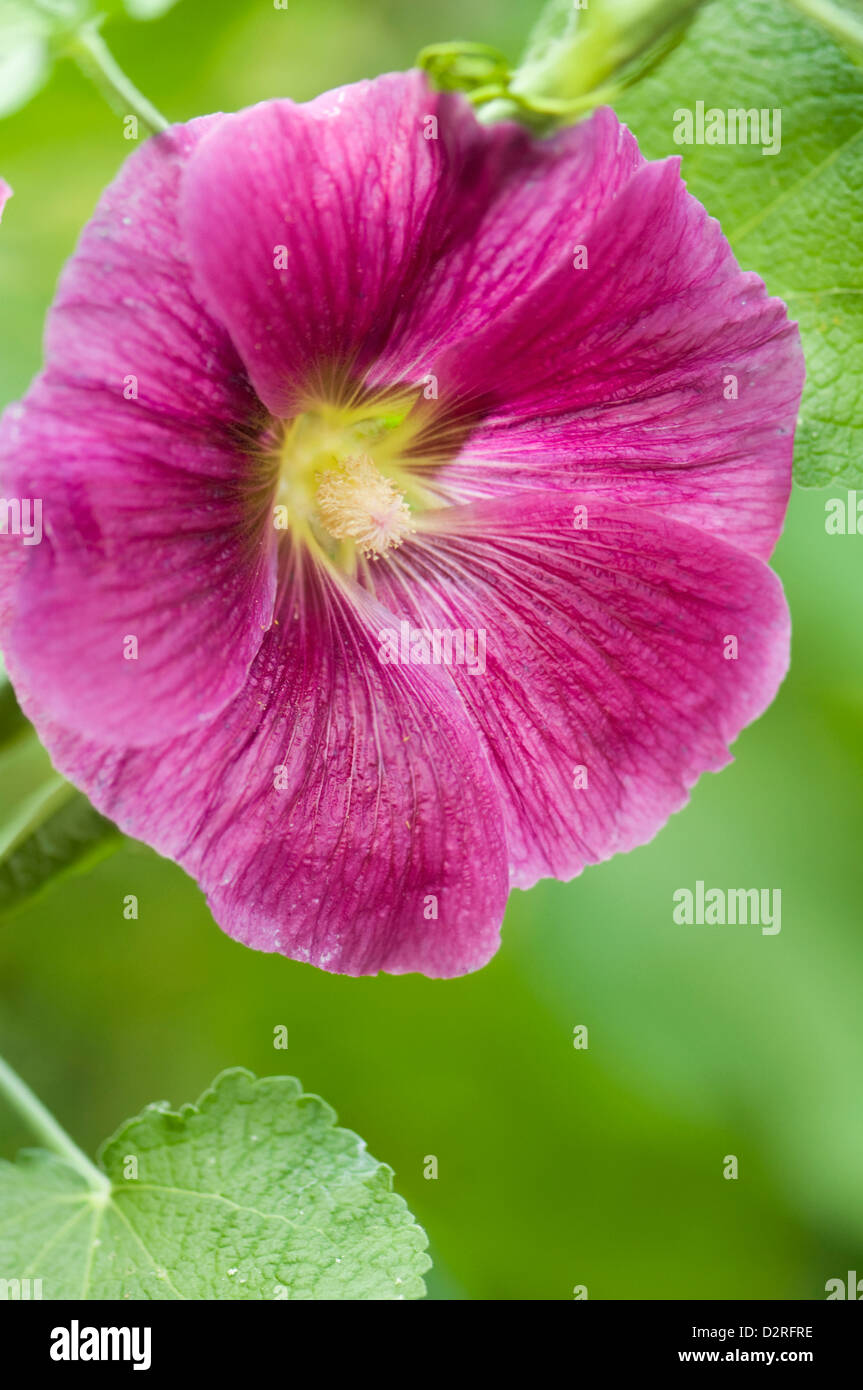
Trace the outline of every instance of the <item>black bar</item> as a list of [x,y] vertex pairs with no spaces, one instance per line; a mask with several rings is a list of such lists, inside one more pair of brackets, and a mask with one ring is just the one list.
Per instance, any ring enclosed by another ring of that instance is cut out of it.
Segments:
[[[820,1375],[839,1370],[859,1376],[861,1331],[860,1308],[839,1301],[651,1302],[570,1301],[547,1305],[544,1315],[536,1301],[519,1314],[502,1304],[504,1323],[486,1322],[492,1304],[417,1302],[411,1305],[329,1304],[274,1302],[0,1302],[0,1331],[4,1361],[14,1349],[23,1372],[35,1370],[58,1377],[134,1374],[135,1359],[141,1364],[136,1377],[193,1370],[196,1377],[214,1371],[221,1378],[235,1373],[250,1381],[267,1368],[290,1375],[297,1353],[320,1360],[330,1374],[340,1359],[369,1366],[373,1355],[393,1366],[393,1337],[407,1338],[413,1349],[403,1370],[409,1378],[419,1363],[427,1373],[437,1357],[450,1374],[466,1337],[472,1364],[505,1355],[523,1338],[550,1371],[554,1337],[560,1335],[569,1370],[664,1370],[711,1365],[727,1371],[754,1364],[766,1369],[802,1366]],[[52,1358],[52,1349],[72,1355],[77,1350],[78,1360]],[[456,1315],[458,1343],[446,1336]],[[92,1348],[107,1359],[83,1359]],[[117,1329],[103,1339],[101,1329]],[[549,1342],[536,1343],[537,1332]]]

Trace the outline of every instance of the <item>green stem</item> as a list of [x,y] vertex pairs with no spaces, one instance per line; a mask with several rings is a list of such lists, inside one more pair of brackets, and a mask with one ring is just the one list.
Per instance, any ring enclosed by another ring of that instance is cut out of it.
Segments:
[[170,124],[133,84],[119,66],[96,28],[88,25],[71,38],[67,51],[86,75],[99,87],[109,104],[121,115],[133,114],[150,134],[155,134],[167,129]]
[[22,1080],[0,1056],[0,1091],[46,1147],[61,1157],[83,1175],[94,1190],[109,1191],[111,1184],[106,1174],[100,1171],[73,1141],[42,1103]]

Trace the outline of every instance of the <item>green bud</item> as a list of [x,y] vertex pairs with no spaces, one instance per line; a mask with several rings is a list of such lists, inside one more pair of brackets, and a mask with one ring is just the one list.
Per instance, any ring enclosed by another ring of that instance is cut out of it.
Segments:
[[538,127],[566,123],[608,100],[661,58],[679,40],[703,0],[550,0],[531,36],[523,60],[510,78],[505,99],[482,111],[484,119],[498,119],[510,115]]

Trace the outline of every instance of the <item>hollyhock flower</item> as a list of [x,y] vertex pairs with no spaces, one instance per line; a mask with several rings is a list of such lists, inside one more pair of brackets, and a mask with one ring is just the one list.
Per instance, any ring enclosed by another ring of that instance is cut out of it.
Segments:
[[780,584],[765,562],[783,525],[803,364],[796,329],[756,276],[740,271],[718,225],[685,190],[676,160],[648,163],[610,109],[544,141],[511,124],[483,128],[460,95],[433,93],[414,72],[357,84],[302,105],[276,99],[237,114],[198,119],[146,141],[104,195],[63,275],[47,327],[44,371],[2,421],[2,495],[43,500],[44,541],[28,548],[10,533],[2,545],[2,644],[20,696],[58,767],[122,828],[182,864],[202,885],[218,923],[244,943],[351,974],[416,971],[447,977],[480,967],[495,950],[508,888],[562,877],[649,840],[686,798],[699,774],[727,763],[729,742],[771,702],[788,664],[788,615]]

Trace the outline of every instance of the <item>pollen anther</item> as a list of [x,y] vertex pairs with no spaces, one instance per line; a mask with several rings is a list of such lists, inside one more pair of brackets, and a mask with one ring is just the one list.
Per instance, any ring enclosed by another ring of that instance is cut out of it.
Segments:
[[365,555],[378,556],[399,545],[406,536],[414,530],[409,506],[394,482],[381,473],[367,453],[343,458],[337,467],[320,475],[315,497],[316,506],[321,523],[334,539],[352,539]]

